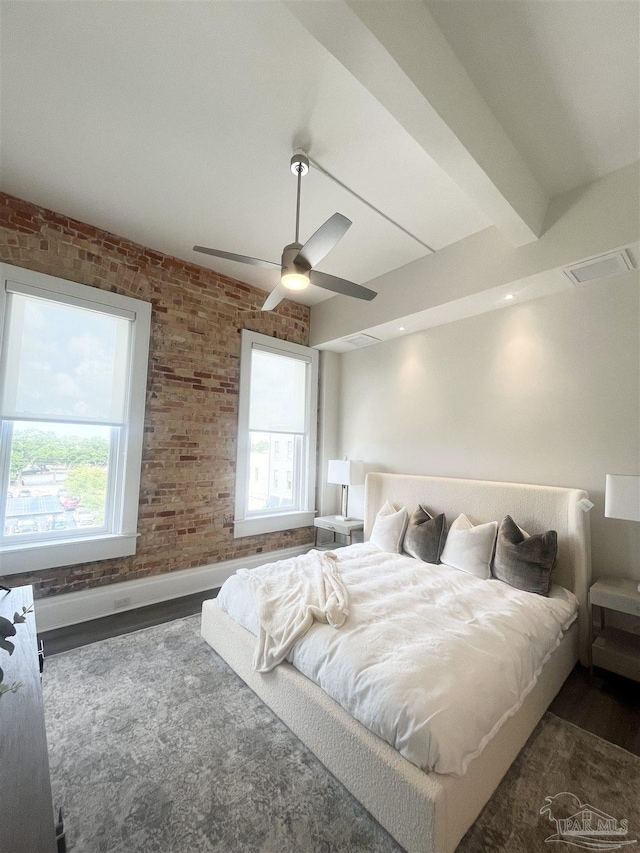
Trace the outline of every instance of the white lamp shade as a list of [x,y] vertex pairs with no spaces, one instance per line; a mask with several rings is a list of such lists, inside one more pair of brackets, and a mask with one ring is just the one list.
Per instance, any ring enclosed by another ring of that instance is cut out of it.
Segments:
[[606,477],[605,502],[605,517],[636,521],[640,521],[640,476],[632,475],[608,475]]
[[327,482],[337,484],[350,486],[364,483],[364,466],[362,462],[347,460],[329,460],[328,465],[328,473]]

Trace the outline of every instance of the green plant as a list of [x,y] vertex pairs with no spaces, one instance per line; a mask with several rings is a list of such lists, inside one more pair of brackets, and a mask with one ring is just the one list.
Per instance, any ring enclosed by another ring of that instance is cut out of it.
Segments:
[[60,436],[51,431],[45,431],[40,428],[32,427],[14,431],[11,455],[11,481],[19,482],[21,473],[28,465],[62,465],[73,468],[79,465],[104,466],[108,463],[109,445],[107,439],[99,437],[83,438],[74,435]]
[[[22,613],[14,612],[13,622],[4,617],[0,617],[0,649],[4,650],[11,656],[15,649],[15,643],[7,638],[17,635],[16,625],[27,622],[26,616],[33,611],[33,604],[28,608],[23,605]],[[4,672],[0,666],[0,699],[6,692],[16,693],[21,686],[21,682],[14,682],[10,685],[4,682]]]
[[83,508],[92,511],[96,516],[96,521],[99,525],[103,522],[106,498],[107,478],[107,473],[103,468],[81,465],[71,470],[65,482],[65,487],[69,495],[76,495],[80,497]]

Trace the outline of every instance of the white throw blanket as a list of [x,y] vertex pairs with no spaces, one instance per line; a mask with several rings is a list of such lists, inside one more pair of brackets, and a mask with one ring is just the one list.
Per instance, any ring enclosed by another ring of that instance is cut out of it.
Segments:
[[337,556],[332,552],[312,551],[305,555],[251,570],[241,569],[236,573],[249,581],[259,625],[258,642],[253,666],[257,672],[268,672],[284,660],[295,643],[306,634],[315,619],[338,629],[343,624],[348,614],[348,596],[346,588],[337,570]]

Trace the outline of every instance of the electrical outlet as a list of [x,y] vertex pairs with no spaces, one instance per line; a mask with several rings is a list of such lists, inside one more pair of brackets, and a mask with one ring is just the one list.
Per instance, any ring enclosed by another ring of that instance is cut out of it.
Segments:
[[123,597],[114,599],[113,605],[115,610],[121,609],[126,607],[131,604],[131,596],[127,596]]

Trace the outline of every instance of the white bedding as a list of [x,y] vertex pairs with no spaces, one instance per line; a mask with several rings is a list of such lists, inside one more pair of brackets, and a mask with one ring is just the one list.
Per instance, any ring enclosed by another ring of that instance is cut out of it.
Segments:
[[[559,644],[563,633],[576,618],[578,604],[573,593],[554,585],[549,598],[521,592],[497,580],[484,580],[448,567],[430,565],[406,556],[384,552],[369,542],[337,550],[338,569],[349,593],[349,617],[339,630],[315,622],[286,658],[368,728],[396,748],[404,757],[425,771],[462,775],[507,718],[516,712],[535,683],[544,663]],[[221,608],[247,629],[258,634],[256,615],[247,579],[235,574],[222,586],[217,600]]]

